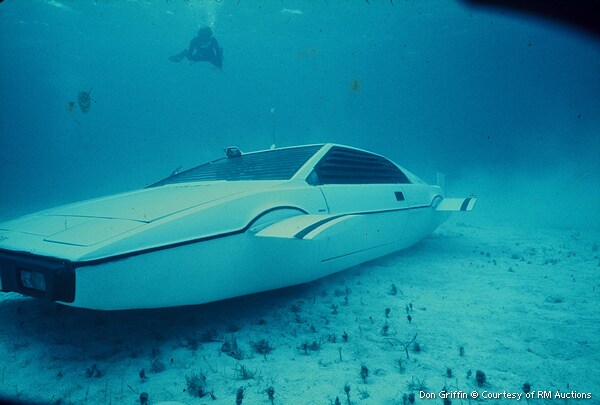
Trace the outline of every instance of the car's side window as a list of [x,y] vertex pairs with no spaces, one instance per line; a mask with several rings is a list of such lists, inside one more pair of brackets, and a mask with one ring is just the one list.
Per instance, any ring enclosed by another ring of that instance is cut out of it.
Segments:
[[306,182],[310,185],[316,186],[317,185],[321,185],[323,184],[320,179],[316,171],[314,170],[312,170],[308,176],[306,180]]
[[314,176],[311,172],[312,181],[318,180],[315,184],[387,184],[410,183],[409,179],[395,164],[383,157],[366,152],[336,146],[330,149],[324,157],[315,165]]

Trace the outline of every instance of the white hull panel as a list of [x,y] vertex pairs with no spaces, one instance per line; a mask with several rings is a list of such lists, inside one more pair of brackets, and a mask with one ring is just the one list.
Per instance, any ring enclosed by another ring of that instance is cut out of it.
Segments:
[[[258,236],[252,231],[138,255],[94,265],[76,268],[75,301],[66,305],[104,310],[152,308],[201,304],[220,300],[309,282],[339,271],[394,252],[412,245],[434,230],[445,216],[429,208],[403,211],[415,226],[409,226],[403,233],[405,218],[397,213],[387,213],[353,216],[345,223],[330,227],[309,239],[270,237]],[[372,230],[368,232],[352,232],[352,228]],[[371,226],[365,227],[363,221],[368,221]]]

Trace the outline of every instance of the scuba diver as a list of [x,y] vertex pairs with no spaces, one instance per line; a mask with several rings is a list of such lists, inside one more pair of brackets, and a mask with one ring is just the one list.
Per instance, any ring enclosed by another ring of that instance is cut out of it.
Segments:
[[177,54],[170,57],[169,60],[176,63],[180,62],[185,56],[192,63],[200,61],[205,61],[209,62],[218,68],[222,68],[223,58],[223,48],[219,46],[217,40],[213,37],[211,28],[207,27],[199,29],[197,36],[193,38],[190,42],[189,48],[184,50]]

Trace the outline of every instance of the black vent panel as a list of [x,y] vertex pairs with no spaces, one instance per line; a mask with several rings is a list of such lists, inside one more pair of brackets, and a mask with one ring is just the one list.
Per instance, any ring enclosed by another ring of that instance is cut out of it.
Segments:
[[410,183],[406,175],[393,163],[383,157],[366,152],[340,147],[333,147],[316,166],[315,169],[319,179],[322,184],[385,184]]

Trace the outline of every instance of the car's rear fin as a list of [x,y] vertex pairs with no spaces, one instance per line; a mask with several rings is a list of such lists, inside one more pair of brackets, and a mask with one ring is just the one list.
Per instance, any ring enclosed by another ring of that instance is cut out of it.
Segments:
[[439,211],[470,211],[474,208],[477,198],[478,197],[472,196],[465,198],[445,198],[437,205],[436,210]]

